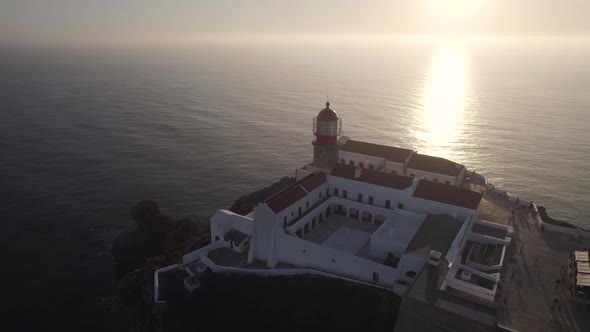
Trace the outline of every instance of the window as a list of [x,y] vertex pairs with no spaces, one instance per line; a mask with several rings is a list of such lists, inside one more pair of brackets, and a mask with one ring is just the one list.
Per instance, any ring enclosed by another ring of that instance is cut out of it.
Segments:
[[411,173],[410,175],[411,177],[415,177],[415,174]]
[[433,182],[438,182],[440,181],[436,178],[433,178]]
[[287,222],[287,216],[284,216],[283,223],[286,224]]
[[343,198],[347,198],[347,192],[348,194],[347,190],[343,190]]
[[364,168],[364,162],[359,162],[359,167]]
[[215,241],[219,241],[220,237],[219,239],[219,236],[215,236]]
[[390,200],[386,200],[385,203],[385,208],[390,208],[391,204]]
[[372,277],[373,282],[379,282],[379,274],[375,272],[373,274],[373,279]]
[[326,196],[329,196],[329,188],[326,188]]
[[293,218],[294,214],[294,211],[292,211],[291,215]]
[[358,202],[362,202],[363,201],[363,197],[362,194],[359,193],[357,196],[357,198]]
[[302,213],[302,209],[300,205],[298,208],[298,215],[300,216]]
[[338,135],[339,131],[339,122],[314,119],[314,134],[317,135],[333,136]]
[[372,170],[374,169],[374,165],[373,164],[369,164],[368,167],[371,171]]
[[322,193],[320,191],[319,195],[319,199],[323,198],[322,197]]
[[353,160],[350,160],[349,163],[349,165],[354,166],[355,164]]
[[340,163],[344,164],[345,163],[345,159],[341,158],[340,161]]
[[392,174],[397,174],[397,172],[395,171],[391,171]]
[[445,181],[445,184],[451,184],[450,181]]
[[243,246],[244,244],[244,246],[248,245],[248,244],[247,240],[246,242],[244,242]]
[[371,196],[369,196],[368,200],[368,204],[373,205],[373,197]]
[[309,202],[306,202],[306,208],[309,208]]
[[403,209],[404,208],[404,204],[402,203],[398,203],[398,207],[399,209]]
[[337,196],[339,195],[339,189],[338,188],[334,188],[334,195]]

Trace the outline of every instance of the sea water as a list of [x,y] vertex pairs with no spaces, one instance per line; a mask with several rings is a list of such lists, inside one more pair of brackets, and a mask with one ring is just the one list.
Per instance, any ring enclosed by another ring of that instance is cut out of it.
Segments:
[[17,311],[31,308],[93,312],[99,298],[113,285],[113,265],[109,248],[118,232],[133,227],[130,209],[139,199],[155,199],[166,214],[204,221],[219,208],[228,208],[235,199],[293,173],[312,158],[312,118],[329,98],[332,107],[343,119],[343,134],[359,140],[414,149],[421,153],[449,158],[485,175],[491,183],[515,196],[546,206],[551,216],[589,228],[590,166],[590,43],[583,39],[515,39],[468,42],[454,40],[433,42],[416,41],[326,42],[209,44],[156,47],[0,48],[0,184],[3,267],[11,267],[3,282],[8,286],[3,296],[13,301],[7,310]]

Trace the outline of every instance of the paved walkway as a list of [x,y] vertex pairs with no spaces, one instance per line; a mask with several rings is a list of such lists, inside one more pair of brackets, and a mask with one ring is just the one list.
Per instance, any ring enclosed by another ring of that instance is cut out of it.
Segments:
[[[560,278],[560,271],[562,264],[567,264],[568,255],[572,250],[590,246],[590,240],[574,241],[571,236],[559,233],[539,230],[536,226],[529,208],[523,207],[514,210],[515,220],[511,222],[515,232],[515,240],[506,256],[507,262],[502,277],[502,295],[497,297],[499,308],[498,314],[499,324],[521,331],[564,331],[585,332],[590,331],[590,311],[586,306],[572,302],[568,294],[569,288],[567,281]],[[503,195],[487,191],[484,197],[495,205],[497,209],[507,211],[511,214],[514,207]],[[491,220],[505,224],[505,220]],[[560,279],[560,284],[556,283],[556,279]],[[557,304],[553,303],[556,298]]]

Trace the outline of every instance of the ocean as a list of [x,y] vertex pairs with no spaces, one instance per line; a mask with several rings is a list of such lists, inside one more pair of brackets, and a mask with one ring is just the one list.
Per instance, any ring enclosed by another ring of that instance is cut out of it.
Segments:
[[584,38],[504,39],[426,41],[421,39],[355,41],[218,43],[183,46],[0,48],[0,210],[2,229],[0,240],[4,275],[2,279],[3,312],[72,312],[86,315],[99,312],[100,301],[115,284],[110,245],[119,232],[134,227],[130,209],[139,199],[155,199],[164,213],[205,222],[218,208],[228,208],[236,198],[276,181],[312,159],[312,118],[324,105],[327,98],[343,120],[343,133],[354,139],[408,148],[457,161],[488,177],[490,182],[516,196],[546,206],[551,216],[590,228],[589,198],[590,194],[590,41]]

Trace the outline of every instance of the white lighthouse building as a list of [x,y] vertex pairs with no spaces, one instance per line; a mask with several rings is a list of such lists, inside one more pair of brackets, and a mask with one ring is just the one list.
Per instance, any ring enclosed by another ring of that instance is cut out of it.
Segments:
[[221,209],[210,219],[211,244],[184,256],[182,266],[194,279],[205,265],[217,272],[262,275],[316,274],[381,287],[402,295],[428,265],[441,266],[441,273],[445,279],[442,288],[452,288],[493,304],[500,274],[490,272],[501,269],[512,232],[510,227],[484,221],[479,218],[479,206],[483,194],[462,187],[465,170],[462,165],[440,158],[411,162],[418,152],[410,150],[357,141],[342,136],[342,120],[328,103],[313,120],[313,161],[297,170],[297,180],[291,186],[257,204],[251,214],[240,215]]

